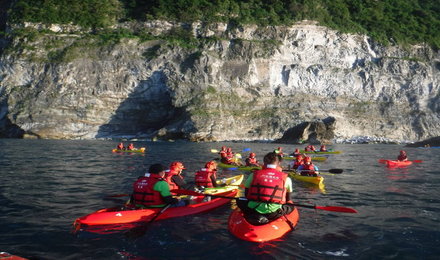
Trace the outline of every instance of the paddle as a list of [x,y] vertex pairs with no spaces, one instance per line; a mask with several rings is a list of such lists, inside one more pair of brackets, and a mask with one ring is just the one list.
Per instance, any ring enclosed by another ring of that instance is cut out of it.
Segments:
[[165,211],[172,205],[170,204],[168,204],[160,210],[154,217],[147,222],[142,222],[142,224],[141,226],[137,226],[133,228],[132,228],[126,232],[125,233],[126,236],[130,238],[136,238],[140,237],[144,235],[147,229],[149,224],[153,222]]
[[[334,206],[324,206],[308,205],[293,203],[287,203],[290,205],[301,207],[316,209],[328,211],[330,211],[348,213],[356,213],[358,212],[354,209],[346,207]],[[215,198],[219,198],[234,199],[237,197],[231,197],[216,195],[212,195],[195,192],[196,191],[178,189],[174,189],[170,191],[172,192],[181,195],[202,196],[209,196]],[[241,199],[246,199],[244,198],[238,198]]]

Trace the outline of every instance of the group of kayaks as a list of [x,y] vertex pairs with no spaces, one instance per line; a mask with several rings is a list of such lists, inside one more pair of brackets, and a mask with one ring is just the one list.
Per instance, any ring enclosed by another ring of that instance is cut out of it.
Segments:
[[[161,213],[162,208],[135,209],[131,209],[123,207],[102,209],[79,218],[74,221],[74,226],[76,231],[82,230],[97,233],[106,233],[110,230],[126,230],[132,228],[138,227],[139,223],[147,223],[154,218],[154,220],[160,220],[196,214],[215,209],[228,203],[237,195],[238,189],[244,178],[244,175],[238,175],[221,181],[229,185],[224,187],[205,189],[202,196],[192,196],[192,203],[186,206],[176,207],[171,207]],[[232,212],[228,220],[228,228],[233,235],[244,240],[256,242],[263,242],[279,238],[293,229],[296,225],[299,218],[299,214],[296,208],[290,214],[264,225],[255,226],[246,221],[243,214],[237,207]],[[208,195],[212,195],[211,199],[205,200]]]

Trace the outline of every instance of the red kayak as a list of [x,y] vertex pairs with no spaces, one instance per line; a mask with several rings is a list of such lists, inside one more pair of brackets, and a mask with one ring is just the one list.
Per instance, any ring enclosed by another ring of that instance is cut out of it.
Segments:
[[[117,225],[119,226],[118,230],[127,228],[132,224],[140,222],[147,222],[157,215],[162,208],[139,209],[127,210],[120,210],[120,208],[108,208],[106,209],[102,209],[87,215],[79,218],[74,221],[75,230],[82,228],[97,226],[108,225]],[[159,220],[190,215],[208,211],[229,203],[232,199],[222,198],[216,198],[202,203],[204,196],[200,196],[193,200],[197,203],[179,207],[170,207],[157,217],[155,220]],[[216,195],[231,197],[235,197],[238,191],[236,188]]]
[[402,167],[411,165],[413,162],[408,160],[408,161],[389,160],[386,160],[386,163],[388,167]]
[[[267,224],[255,226],[246,221],[241,210],[235,209],[231,214],[228,221],[228,227],[230,232],[235,236],[243,240],[254,242],[263,242],[273,240],[281,237],[292,230],[291,224],[294,228],[299,220],[299,214],[297,209],[295,208],[291,213],[285,216],[279,218]],[[291,222],[290,226],[286,219],[286,217]]]

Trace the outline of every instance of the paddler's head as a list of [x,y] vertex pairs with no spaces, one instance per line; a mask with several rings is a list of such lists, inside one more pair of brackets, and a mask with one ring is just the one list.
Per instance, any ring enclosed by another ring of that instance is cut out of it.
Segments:
[[163,178],[165,175],[165,173],[166,167],[161,164],[154,164],[150,166],[149,171],[150,174],[156,174]]
[[263,160],[265,165],[279,165],[281,161],[281,156],[274,152],[271,152],[265,155]]
[[310,165],[312,160],[311,157],[307,156],[304,158],[304,163],[308,165]]

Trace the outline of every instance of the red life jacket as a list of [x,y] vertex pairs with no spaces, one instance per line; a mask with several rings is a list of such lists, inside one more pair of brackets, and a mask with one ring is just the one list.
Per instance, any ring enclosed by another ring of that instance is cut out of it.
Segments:
[[315,168],[316,167],[312,164],[306,165],[308,164],[303,164],[303,166],[301,170],[301,175],[316,175]]
[[157,191],[153,190],[155,184],[159,181],[165,181],[159,175],[155,174],[150,174],[150,176],[144,176],[139,178],[133,185],[133,199],[134,199],[133,203],[148,206],[165,204],[160,193]]
[[170,190],[175,189],[179,189],[178,185],[172,180],[172,177],[179,174],[178,173],[177,171],[168,170],[167,172],[166,170],[165,180],[168,184],[170,188]]
[[211,176],[214,175],[215,177],[215,172],[211,171],[209,171],[205,168],[202,168],[201,170],[195,173],[195,182],[196,186],[203,186],[209,188],[210,188],[214,187],[212,183]]
[[246,166],[251,166],[259,164],[257,163],[257,159],[255,158],[250,158],[250,157],[246,159]]
[[293,169],[298,169],[299,166],[304,165],[304,162],[302,161],[295,161],[293,165]]
[[407,155],[399,155],[397,159],[400,161],[404,161],[407,160]]
[[265,169],[254,172],[253,179],[251,185],[249,189],[246,197],[250,200],[282,204],[286,202],[286,192],[285,185],[287,177],[287,174],[270,168]]

